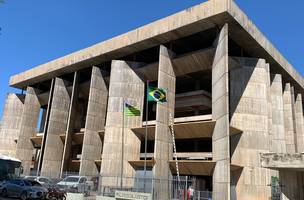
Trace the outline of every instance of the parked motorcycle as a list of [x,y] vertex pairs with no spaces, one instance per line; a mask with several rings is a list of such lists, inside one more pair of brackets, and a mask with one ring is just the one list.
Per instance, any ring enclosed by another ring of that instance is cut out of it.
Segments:
[[57,187],[49,187],[48,190],[47,199],[50,200],[66,200],[66,192],[61,190]]

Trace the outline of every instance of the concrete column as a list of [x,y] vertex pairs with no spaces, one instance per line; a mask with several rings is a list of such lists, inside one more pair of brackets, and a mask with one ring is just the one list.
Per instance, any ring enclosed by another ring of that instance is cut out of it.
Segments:
[[286,153],[285,133],[284,120],[284,108],[283,104],[282,77],[280,74],[275,74],[271,76],[271,80],[272,80],[270,89],[271,91],[272,114],[272,130],[270,147],[270,151],[278,153]]
[[[135,175],[135,171],[128,162],[130,160],[139,160],[140,156],[140,140],[131,130],[132,127],[138,127],[142,126],[142,115],[144,96],[144,83],[132,68],[137,66],[137,63],[128,62],[116,60],[112,60],[109,90],[109,96],[108,100],[106,124],[105,128],[104,145],[102,155],[101,175],[103,176],[102,182],[102,186],[121,187],[121,174],[125,177],[132,177]],[[140,109],[141,111],[141,116],[123,116],[123,107],[124,101]],[[122,187],[133,187],[133,182],[130,180],[124,179]],[[120,172],[123,167],[123,173]],[[122,142],[122,135],[123,137],[123,145]],[[109,178],[110,175],[114,178]]]
[[157,181],[154,186],[154,199],[170,199],[169,192],[170,190],[168,181],[171,177],[171,172],[168,163],[168,161],[173,159],[173,155],[172,138],[171,133],[169,127],[171,119],[174,121],[175,92],[176,79],[171,58],[172,60],[173,53],[166,48],[167,47],[161,45],[160,48],[159,62],[158,77],[158,87],[163,88],[167,90],[166,99],[167,97],[167,102],[163,103],[157,103],[156,112],[156,120],[155,139],[154,154],[155,164],[153,168],[153,176]]
[[33,145],[30,139],[30,137],[34,136],[36,133],[37,129],[37,125],[39,117],[40,105],[35,89],[32,87],[27,87],[27,91],[23,108],[23,111],[21,117],[21,122],[19,135],[17,144],[16,157],[22,161],[23,170],[23,174],[25,175],[29,175],[32,163],[33,149],[34,151]]
[[295,121],[296,139],[296,149],[298,153],[303,153],[304,151],[304,138],[303,121],[303,113],[302,100],[302,96],[301,94],[297,94],[296,97],[295,106],[294,104],[295,114]]
[[76,110],[78,97],[79,93],[79,72],[75,71],[77,72],[74,72],[74,76],[72,90],[70,107],[69,108],[69,114],[68,118],[66,135],[65,139],[63,155],[61,167],[61,170],[60,177],[62,177],[63,173],[67,170],[70,159],[72,147],[72,138],[74,133],[75,123],[77,123],[76,120],[76,115],[78,114]]
[[284,90],[283,97],[284,116],[285,135],[286,148],[286,152],[289,153],[295,153],[295,132],[293,119],[292,100],[293,97],[291,93],[291,87],[289,83],[287,83]]
[[46,113],[46,117],[44,125],[43,132],[42,142],[40,150],[38,157],[37,175],[40,175],[41,167],[42,169],[42,164],[44,153],[45,146],[46,142],[47,131],[49,122],[50,111],[51,105],[53,94],[55,79],[52,79],[51,84],[50,90],[49,92],[48,103]]
[[66,84],[64,80],[60,78],[56,78],[54,87],[53,96],[50,113],[49,121],[46,138],[45,150],[43,158],[41,171],[41,175],[53,178],[56,178],[60,176],[61,167],[63,151],[64,145],[60,137],[60,134],[64,134],[66,133],[68,117],[69,112],[70,100],[70,96],[68,92],[65,84]]
[[18,139],[19,134],[20,130],[21,120],[21,114],[23,110],[24,96],[25,95],[22,95],[12,93],[7,94],[7,95],[5,104],[2,117],[0,131],[0,147],[1,145],[0,154],[1,154],[13,157],[17,156],[16,155],[16,148],[17,146],[15,140]]
[[107,87],[100,69],[97,67],[93,67],[92,72],[88,104],[84,136],[82,151],[80,169],[79,174],[85,176],[97,176],[99,173],[98,169],[95,163],[95,160],[100,160],[101,158],[102,142],[100,137],[98,131],[104,129],[107,105],[108,91]]
[[269,102],[270,98],[269,91],[270,81],[268,67],[264,59],[246,58],[238,58],[238,62],[241,63],[241,67],[230,69],[230,106],[231,126],[235,127],[243,131],[231,158],[231,163],[243,167],[243,169],[232,175],[231,179],[236,186],[237,199],[251,199],[268,200],[271,195],[269,186],[270,182],[270,170],[261,168],[260,161],[260,153],[265,152],[269,152],[269,136],[268,132],[269,120]]
[[221,30],[218,37],[216,41],[216,49],[215,56],[213,61],[212,70],[212,119],[216,121],[212,138],[213,159],[216,163],[213,175],[213,200],[226,200],[230,199],[230,157],[229,130],[229,95],[228,72],[228,24],[226,24]]

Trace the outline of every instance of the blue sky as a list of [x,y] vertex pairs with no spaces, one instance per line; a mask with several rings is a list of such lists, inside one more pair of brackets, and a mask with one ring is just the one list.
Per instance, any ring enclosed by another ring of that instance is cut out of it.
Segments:
[[[6,93],[17,91],[8,87],[9,77],[12,75],[72,52],[76,51],[158,19],[174,13],[196,4],[203,2],[203,0],[146,0],[142,1],[136,0],[65,0],[58,1],[50,0],[6,0],[6,4],[0,5],[0,27],[2,28],[0,38],[0,116],[3,109]],[[304,62],[303,56],[304,48],[304,1],[300,0],[296,0],[291,3],[286,3],[286,1],[270,0],[257,0],[253,1],[243,0],[235,0],[238,4],[249,16],[259,28],[281,52],[296,68],[303,76],[304,72],[303,64]]]

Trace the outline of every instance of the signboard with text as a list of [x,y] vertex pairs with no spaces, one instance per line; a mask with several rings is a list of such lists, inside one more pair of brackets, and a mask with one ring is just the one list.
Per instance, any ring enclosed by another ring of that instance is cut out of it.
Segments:
[[152,195],[149,193],[141,193],[135,192],[121,191],[117,191],[116,189],[115,193],[115,197],[116,199],[131,200],[152,200]]

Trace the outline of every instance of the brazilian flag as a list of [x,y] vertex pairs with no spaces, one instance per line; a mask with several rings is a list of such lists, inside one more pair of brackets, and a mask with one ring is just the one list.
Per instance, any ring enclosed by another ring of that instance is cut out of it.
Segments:
[[139,109],[135,106],[133,106],[125,102],[124,105],[124,115],[127,116],[140,116],[141,113]]
[[149,86],[148,89],[148,101],[161,102],[166,102],[166,90],[162,88],[153,87]]

